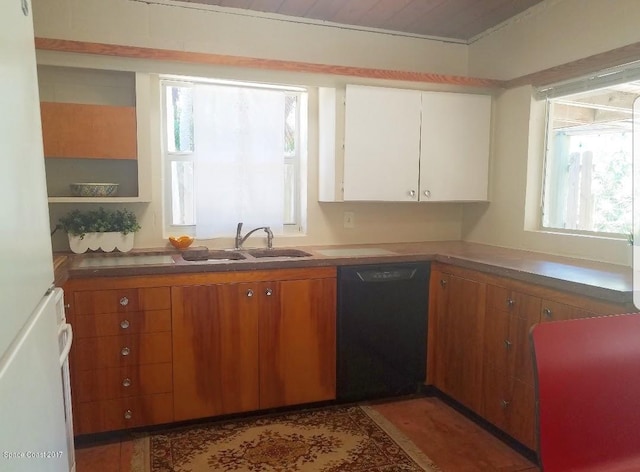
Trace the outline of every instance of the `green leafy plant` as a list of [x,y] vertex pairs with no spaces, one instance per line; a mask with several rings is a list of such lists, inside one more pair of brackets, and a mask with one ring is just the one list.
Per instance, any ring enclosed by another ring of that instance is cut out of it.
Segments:
[[106,210],[102,207],[97,210],[82,211],[78,210],[73,210],[65,216],[59,219],[59,223],[56,228],[65,230],[68,234],[84,237],[85,233],[98,232],[119,232],[126,234],[137,231],[141,228],[134,213],[125,209],[123,210]]

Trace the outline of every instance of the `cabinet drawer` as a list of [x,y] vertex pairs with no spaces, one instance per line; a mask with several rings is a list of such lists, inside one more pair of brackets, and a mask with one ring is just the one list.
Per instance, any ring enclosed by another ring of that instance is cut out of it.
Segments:
[[136,366],[118,367],[79,372],[74,381],[73,397],[77,403],[113,399],[125,397],[172,392],[172,364],[167,362],[162,364],[151,364]]
[[487,285],[487,306],[491,311],[495,310],[499,311],[512,313],[514,306],[513,300],[511,297],[511,291],[503,287],[491,285]]
[[535,449],[535,392],[534,388],[489,366],[484,372],[483,391],[483,416],[490,422],[531,449]]
[[90,315],[81,315],[76,317],[73,324],[74,334],[77,339],[89,337],[123,335],[142,333],[162,332],[171,330],[171,310],[155,310],[153,311],[139,311]]
[[84,314],[94,314],[139,311],[170,309],[170,291],[169,287],[156,287],[152,288],[136,288],[90,291],[80,291],[74,293],[74,304],[72,308],[75,315]]
[[83,403],[77,404],[74,410],[74,431],[76,435],[118,430],[149,425],[168,423],[173,421],[173,395],[169,393],[155,395],[130,397],[120,399]]
[[549,300],[542,300],[542,314],[541,321],[552,321],[576,319],[596,316],[595,313],[573,306]]
[[112,336],[97,338],[85,338],[74,341],[72,350],[73,354],[71,361],[74,371],[88,370],[142,364],[167,363],[172,361],[171,338],[171,332],[164,332],[124,336]]

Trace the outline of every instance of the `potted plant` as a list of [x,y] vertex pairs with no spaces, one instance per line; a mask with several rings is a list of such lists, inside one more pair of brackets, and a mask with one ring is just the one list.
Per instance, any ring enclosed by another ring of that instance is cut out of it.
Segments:
[[100,249],[108,253],[115,249],[124,252],[132,250],[134,239],[134,233],[140,229],[136,216],[133,212],[126,210],[106,210],[102,207],[97,210],[90,210],[86,211],[74,210],[60,219],[57,228],[63,229],[68,233],[70,248],[75,253],[83,253],[90,249],[95,250]]

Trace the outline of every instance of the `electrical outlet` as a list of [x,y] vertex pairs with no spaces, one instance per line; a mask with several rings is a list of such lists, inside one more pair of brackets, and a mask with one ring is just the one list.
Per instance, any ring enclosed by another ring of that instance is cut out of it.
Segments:
[[344,228],[353,228],[355,227],[354,216],[354,212],[344,212],[343,217],[343,222]]

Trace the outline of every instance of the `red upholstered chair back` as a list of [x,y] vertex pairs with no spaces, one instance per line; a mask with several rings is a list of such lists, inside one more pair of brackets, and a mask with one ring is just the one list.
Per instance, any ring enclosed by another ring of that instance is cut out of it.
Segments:
[[606,472],[640,471],[640,314],[631,314],[544,323],[534,326],[531,331],[536,373],[536,388],[538,452],[543,472],[577,471]]

